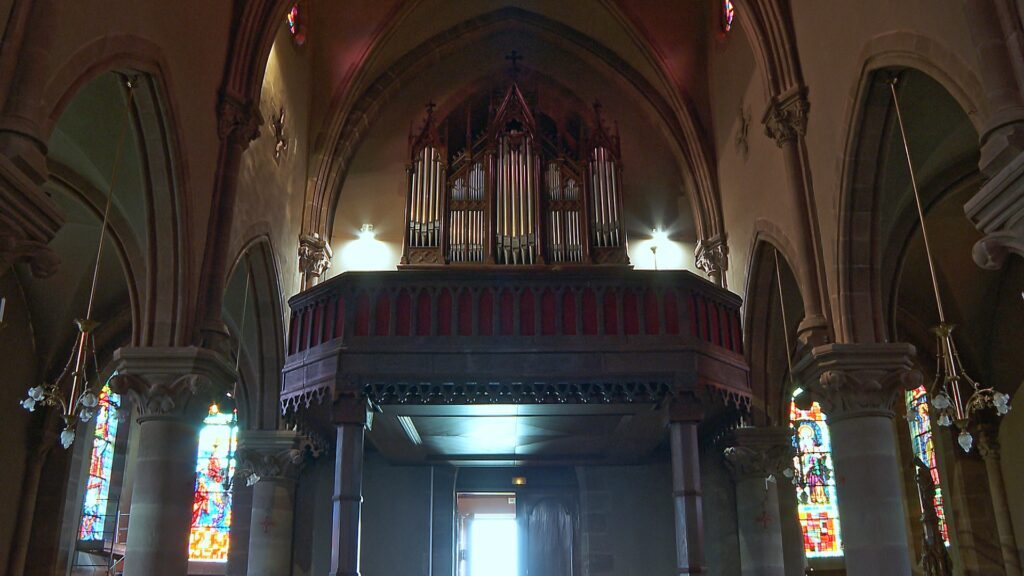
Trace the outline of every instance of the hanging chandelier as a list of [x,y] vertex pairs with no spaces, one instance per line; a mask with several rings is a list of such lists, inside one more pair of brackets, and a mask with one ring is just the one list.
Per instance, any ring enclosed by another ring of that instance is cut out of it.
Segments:
[[107,201],[105,206],[92,276],[90,292],[85,317],[74,320],[78,333],[67,364],[55,379],[29,389],[27,397],[20,402],[21,406],[32,413],[38,405],[60,408],[64,427],[60,435],[61,445],[67,450],[75,440],[75,430],[79,421],[88,422],[96,413],[99,402],[97,386],[89,384],[90,361],[92,374],[99,374],[93,331],[100,325],[92,317],[104,244],[115,187],[118,167],[129,123],[129,118],[133,97],[133,81],[126,79],[127,95],[124,117],[113,164]]
[[933,330],[936,336],[937,348],[937,361],[935,379],[928,395],[939,425],[945,427],[956,426],[959,431],[957,442],[965,452],[971,452],[975,439],[968,428],[979,417],[979,413],[993,411],[1000,416],[1007,414],[1010,408],[1010,396],[991,387],[984,387],[968,375],[958,353],[953,335],[954,325],[947,321],[941,297],[921,199],[917,183],[896,89],[898,78],[894,76],[888,81],[905,154],[920,225],[939,318],[939,323]]

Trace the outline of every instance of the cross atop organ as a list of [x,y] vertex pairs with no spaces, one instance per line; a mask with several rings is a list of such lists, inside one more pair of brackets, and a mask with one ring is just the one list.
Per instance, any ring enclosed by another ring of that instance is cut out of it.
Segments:
[[401,265],[405,268],[451,266],[629,266],[623,221],[622,170],[619,138],[605,127],[599,103],[595,102],[591,110],[575,109],[545,112],[519,83],[515,68],[512,81],[502,92],[472,96],[441,114],[433,104],[428,105],[425,119],[417,132],[410,134],[406,228]]

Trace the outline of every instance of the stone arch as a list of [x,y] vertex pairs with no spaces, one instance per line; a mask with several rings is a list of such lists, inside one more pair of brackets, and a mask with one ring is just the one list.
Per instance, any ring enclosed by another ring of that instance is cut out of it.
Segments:
[[873,342],[886,340],[885,311],[878,258],[882,241],[876,228],[879,163],[891,111],[891,97],[885,79],[886,71],[915,70],[934,80],[956,100],[976,131],[985,123],[980,84],[962,61],[933,40],[906,32],[895,32],[874,38],[865,46],[863,59],[847,105],[847,120],[846,140],[839,159],[841,170],[838,177],[839,200],[837,250],[838,308],[836,333],[841,342]]
[[331,119],[319,142],[323,149],[313,186],[308,192],[303,227],[308,232],[316,231],[325,237],[330,237],[336,205],[349,164],[366,130],[382,107],[402,86],[406,77],[428,64],[440,52],[455,50],[472,42],[481,35],[514,26],[527,26],[553,44],[562,47],[622,76],[643,101],[647,102],[665,124],[676,148],[673,152],[692,192],[689,197],[699,238],[711,238],[722,234],[722,218],[713,166],[713,154],[692,105],[684,95],[685,109],[679,112],[637,71],[608,48],[574,29],[538,14],[515,8],[504,8],[464,22],[425,41],[405,55],[375,80],[346,108],[337,98],[328,117]]
[[[798,351],[792,347],[797,343],[796,330],[803,316],[803,297],[791,264],[794,260],[795,248],[779,227],[765,220],[756,222],[756,232],[752,241],[747,269],[746,295],[757,294],[758,298],[748,298],[744,308],[744,330],[746,356],[750,371],[751,386],[753,394],[752,415],[755,425],[787,425],[788,389],[783,378],[773,383],[773,376],[789,374],[785,364],[785,356],[781,356],[782,373],[778,374],[779,356],[787,350],[795,356]],[[777,253],[785,298],[787,327],[791,343],[786,343],[782,333],[782,320],[775,264]]]
[[147,251],[143,294],[140,330],[136,344],[147,346],[170,346],[183,344],[189,336],[191,316],[188,312],[191,297],[188,292],[189,267],[188,198],[185,157],[181,150],[178,124],[167,68],[157,46],[135,36],[117,36],[100,39],[83,47],[66,61],[52,76],[45,91],[49,107],[44,136],[48,138],[64,110],[84,86],[103,74],[114,73],[135,79],[131,134],[140,152],[145,183]]
[[[278,425],[280,376],[284,361],[284,321],[278,268],[270,238],[265,233],[250,237],[238,252],[228,277],[223,316],[232,336],[232,353],[237,355],[240,377],[239,385],[235,395],[241,428],[251,430],[276,430]],[[227,296],[234,292],[241,292],[242,301]]]
[[767,99],[772,101],[790,91],[802,89],[804,83],[796,43],[789,3],[783,0],[734,0],[743,18],[741,28],[747,32],[757,65],[761,72]]
[[[106,251],[112,248],[124,274],[129,296],[131,345],[139,345],[142,325],[142,300],[140,282],[145,276],[146,258],[143,250],[135,240],[126,216],[116,205],[111,205],[107,235]],[[51,184],[65,193],[84,208],[98,222],[102,221],[106,200],[106,193],[97,189],[72,169],[51,160],[48,164]]]

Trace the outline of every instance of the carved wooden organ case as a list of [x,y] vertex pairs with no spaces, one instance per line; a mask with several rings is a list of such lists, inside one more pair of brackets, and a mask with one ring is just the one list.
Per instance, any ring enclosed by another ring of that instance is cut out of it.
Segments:
[[[418,133],[410,134],[410,158],[402,268],[448,265],[490,265],[526,267],[544,265],[596,265],[629,266],[623,217],[622,168],[619,139],[605,128],[599,103],[594,104],[590,123],[579,118],[574,126],[558,125],[544,114],[541,127],[519,84],[513,81],[495,107],[493,101],[487,106],[486,121],[475,120],[471,105],[464,106],[464,119],[457,109],[441,122],[436,121],[433,105],[428,106],[427,117]],[[460,129],[458,138],[449,138],[453,115]],[[457,140],[454,154],[449,150],[450,140]]]

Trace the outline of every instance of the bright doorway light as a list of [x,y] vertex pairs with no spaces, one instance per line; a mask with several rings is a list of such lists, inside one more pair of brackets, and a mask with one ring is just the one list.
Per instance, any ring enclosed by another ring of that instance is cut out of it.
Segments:
[[518,576],[518,534],[516,518],[505,515],[478,515],[470,521],[469,550],[469,576]]
[[516,494],[509,492],[497,492],[481,493],[459,492],[456,497],[458,566],[456,572],[457,576],[519,576],[518,524],[516,518]]

